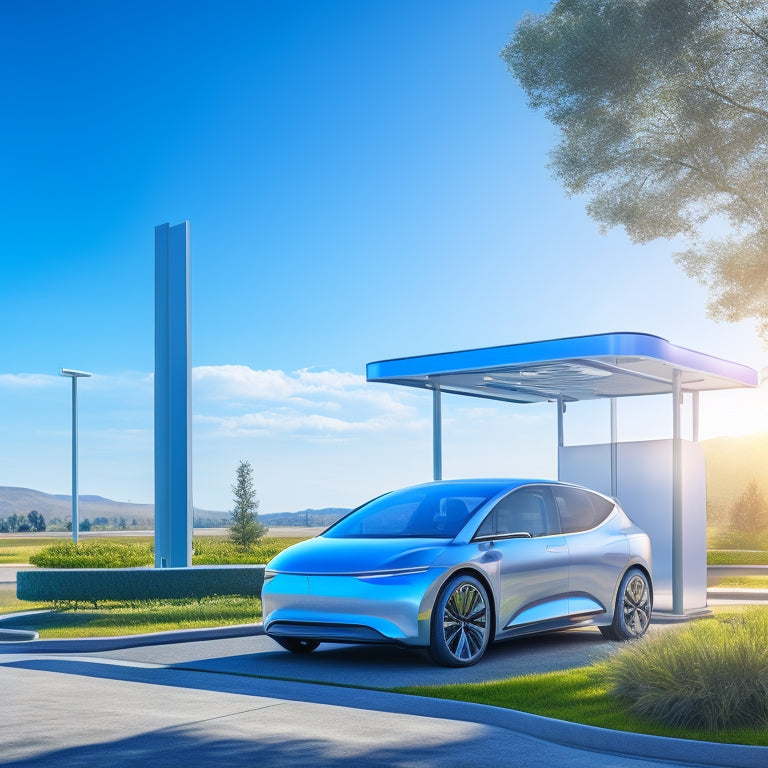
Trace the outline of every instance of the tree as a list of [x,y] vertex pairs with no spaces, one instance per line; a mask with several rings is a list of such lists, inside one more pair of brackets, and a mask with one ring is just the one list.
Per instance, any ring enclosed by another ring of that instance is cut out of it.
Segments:
[[[728,321],[757,318],[762,338],[768,342],[768,198],[765,193],[768,156],[768,5],[748,0],[558,0],[548,14],[524,16],[501,55],[526,92],[532,108],[541,109],[560,130],[561,140],[551,153],[551,169],[568,193],[588,196],[588,214],[605,229],[622,225],[635,243],[682,236],[690,247],[674,256],[687,273],[709,288],[709,316]],[[710,234],[727,224],[725,237]]]
[[734,503],[730,512],[730,522],[734,533],[747,544],[754,543],[756,537],[768,530],[768,510],[765,499],[758,486],[756,481],[752,479],[745,490]]
[[248,548],[266,533],[269,529],[258,520],[258,510],[259,504],[254,487],[251,464],[246,461],[241,461],[238,467],[236,483],[232,487],[234,495],[234,507],[230,514],[230,538],[239,547]]
[[31,531],[40,532],[44,532],[46,529],[46,522],[42,514],[33,509],[27,516],[28,523]]

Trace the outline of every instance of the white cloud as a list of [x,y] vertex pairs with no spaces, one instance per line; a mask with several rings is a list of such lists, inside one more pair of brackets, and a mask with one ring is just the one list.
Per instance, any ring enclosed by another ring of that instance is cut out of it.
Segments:
[[335,371],[312,371],[306,369],[290,373],[279,370],[255,370],[249,367],[240,365],[225,365],[223,366],[201,366],[193,369],[192,378],[195,394],[206,399],[218,400],[231,398],[239,400],[260,401],[280,401],[296,397],[309,397],[319,394],[343,393],[358,388],[366,384],[364,377],[355,374]]
[[257,371],[245,366],[206,366],[193,369],[195,424],[216,434],[241,437],[254,435],[303,436],[315,440],[319,438],[338,439],[395,429],[403,429],[410,432],[427,428],[427,421],[420,416],[419,405],[424,399],[413,393],[385,391],[368,382],[360,375],[333,370],[319,371],[305,369],[289,373],[277,370]]
[[0,387],[18,389],[38,389],[55,385],[60,386],[62,382],[62,378],[60,376],[44,374],[0,374]]

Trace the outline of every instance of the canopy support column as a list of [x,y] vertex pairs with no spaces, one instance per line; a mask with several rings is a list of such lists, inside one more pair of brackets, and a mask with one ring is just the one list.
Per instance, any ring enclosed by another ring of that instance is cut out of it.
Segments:
[[611,440],[610,448],[611,494],[615,499],[618,495],[618,484],[617,480],[618,464],[618,438],[617,415],[617,399],[614,397],[610,399],[610,418]]
[[564,419],[565,405],[563,396],[558,396],[557,401],[557,407],[558,419],[557,423],[558,435],[558,446],[557,469],[557,475],[559,481],[561,478],[561,450],[564,446]]
[[439,379],[432,380],[433,392],[433,479],[436,481],[442,480],[442,440],[441,395]]
[[700,394],[698,390],[692,393],[692,423],[693,425],[692,438],[693,443],[699,441],[699,398]]
[[680,369],[674,369],[672,382],[673,388],[673,479],[672,520],[672,612],[676,615],[683,615],[684,610],[683,534],[682,463],[681,409],[682,387],[681,389],[682,374]]

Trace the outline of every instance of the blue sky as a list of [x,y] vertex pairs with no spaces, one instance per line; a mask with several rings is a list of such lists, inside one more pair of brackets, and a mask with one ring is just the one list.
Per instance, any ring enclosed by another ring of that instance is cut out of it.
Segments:
[[[670,259],[675,243],[633,246],[620,230],[601,235],[579,199],[567,199],[545,167],[556,134],[541,115],[533,113],[498,55],[525,10],[544,11],[548,2],[422,0],[297,0],[207,3],[5,0],[0,6],[0,363],[0,485],[24,486],[55,493],[69,493],[69,382],[56,376],[61,366],[94,372],[80,387],[80,492],[142,502],[152,501],[153,233],[155,225],[190,220],[195,505],[227,510],[237,462],[251,461],[264,512],[356,503],[391,487],[430,478],[430,396],[364,382],[365,363],[384,358],[619,330],[655,333],[674,343],[761,368],[767,360],[751,323],[717,324],[705,317],[706,291],[683,274]],[[555,415],[543,406],[499,408],[445,398],[445,474],[553,474]],[[765,397],[760,391],[702,397],[702,436],[767,429]],[[574,440],[599,438],[604,415],[590,407],[573,424]],[[633,440],[640,422],[629,410],[622,437]],[[668,404],[650,406],[665,424]]]

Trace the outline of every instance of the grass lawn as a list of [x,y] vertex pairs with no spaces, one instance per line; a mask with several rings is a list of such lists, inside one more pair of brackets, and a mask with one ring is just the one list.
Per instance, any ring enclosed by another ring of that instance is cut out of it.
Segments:
[[45,547],[55,543],[61,540],[53,538],[31,537],[17,537],[4,537],[0,538],[0,565],[5,564],[28,564],[30,556],[37,553]]
[[[65,538],[41,536],[28,537],[15,536],[0,537],[0,564],[29,564],[29,557],[40,552],[44,548],[70,540]],[[99,539],[81,536],[81,541],[95,540],[116,542],[128,544],[135,543],[140,543],[144,544],[152,542],[152,537],[142,536],[98,537]]]
[[491,705],[603,728],[685,739],[768,746],[768,729],[759,731],[748,729],[713,732],[666,727],[651,723],[634,715],[619,701],[610,695],[606,676],[608,664],[604,662],[593,666],[484,683],[437,686],[424,686],[397,688],[395,692]]
[[[49,613],[4,620],[2,626],[9,629],[30,629],[38,632],[41,638],[63,638],[98,637],[149,633],[161,631],[253,623],[261,620],[261,601],[254,597],[230,596],[199,599],[99,603],[97,608],[80,604],[78,611],[72,606],[59,607]],[[18,601],[9,590],[0,590],[0,613],[4,613],[42,608],[53,609],[52,605]]]
[[50,603],[39,603],[17,600],[16,595],[15,584],[10,584],[6,585],[0,585],[0,615],[8,613],[42,609],[49,609],[52,607]]
[[756,550],[722,550],[710,549],[707,553],[707,565],[768,565],[768,551]]
[[722,579],[716,586],[727,588],[743,588],[768,589],[768,576],[735,576]]

